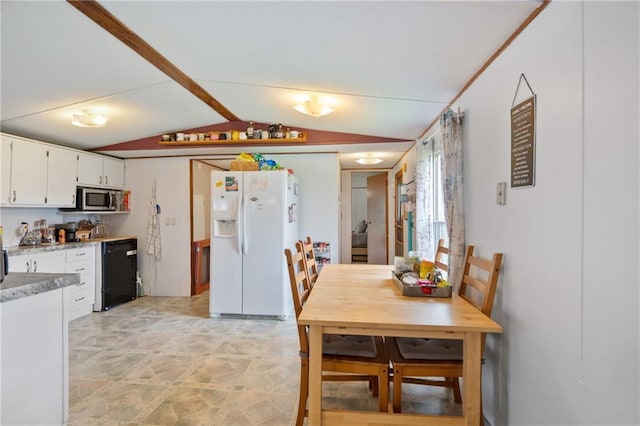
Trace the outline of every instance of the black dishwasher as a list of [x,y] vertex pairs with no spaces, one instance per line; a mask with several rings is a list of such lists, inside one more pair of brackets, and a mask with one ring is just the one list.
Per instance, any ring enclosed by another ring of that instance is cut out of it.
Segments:
[[137,298],[137,285],[136,281],[137,263],[137,239],[125,239],[121,240],[110,241],[102,243],[102,310],[107,310],[114,306]]

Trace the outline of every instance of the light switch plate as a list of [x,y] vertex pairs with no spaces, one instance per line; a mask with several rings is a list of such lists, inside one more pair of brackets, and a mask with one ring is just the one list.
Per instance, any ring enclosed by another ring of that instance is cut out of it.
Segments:
[[499,182],[497,185],[497,204],[500,205],[505,205],[506,203],[506,182]]

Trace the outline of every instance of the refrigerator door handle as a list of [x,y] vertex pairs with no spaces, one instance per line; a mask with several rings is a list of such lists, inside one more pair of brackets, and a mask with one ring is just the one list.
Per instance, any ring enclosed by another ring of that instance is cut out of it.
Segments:
[[240,225],[242,218],[242,211],[243,207],[242,198],[238,197],[237,201],[236,216],[236,239],[238,251],[242,254],[243,248],[243,243],[241,233]]
[[243,237],[242,252],[243,254],[247,254],[248,250],[248,239],[246,222],[247,220],[247,197],[245,194],[243,197],[242,215],[243,213],[242,224],[242,239]]

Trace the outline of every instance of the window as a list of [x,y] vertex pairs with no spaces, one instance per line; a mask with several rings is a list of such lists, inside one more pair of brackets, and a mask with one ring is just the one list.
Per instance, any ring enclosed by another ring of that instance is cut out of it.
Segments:
[[416,248],[422,259],[433,259],[439,238],[444,240],[448,244],[444,198],[443,173],[443,164],[444,160],[440,135],[438,134],[418,143],[417,147],[416,200]]

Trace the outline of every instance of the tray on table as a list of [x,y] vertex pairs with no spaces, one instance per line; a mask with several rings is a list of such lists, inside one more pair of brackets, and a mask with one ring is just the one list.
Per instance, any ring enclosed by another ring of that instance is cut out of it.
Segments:
[[396,272],[392,271],[391,274],[393,280],[401,291],[403,296],[420,297],[436,297],[443,298],[452,297],[452,286],[439,287],[435,284],[424,284],[420,283],[416,284],[404,284]]

